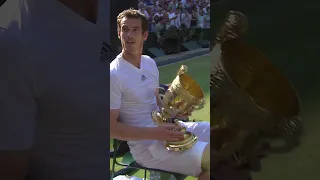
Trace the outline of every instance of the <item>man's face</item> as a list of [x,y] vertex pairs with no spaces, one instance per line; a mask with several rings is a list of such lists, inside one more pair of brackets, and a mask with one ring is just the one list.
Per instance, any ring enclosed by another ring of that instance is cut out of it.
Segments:
[[141,54],[143,47],[144,42],[147,38],[148,34],[148,32],[142,32],[142,20],[138,18],[128,18],[124,17],[121,22],[120,27],[120,29],[118,33],[118,36],[121,41],[122,46],[124,50],[133,54]]

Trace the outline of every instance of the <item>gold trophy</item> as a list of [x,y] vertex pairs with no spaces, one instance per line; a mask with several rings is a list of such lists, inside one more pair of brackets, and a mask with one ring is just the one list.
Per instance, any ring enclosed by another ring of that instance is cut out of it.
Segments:
[[[153,111],[152,114],[153,121],[157,124],[168,123],[172,123],[179,124],[178,120],[174,117],[177,113],[182,114],[187,114],[191,108],[198,109],[202,109],[204,102],[204,94],[202,89],[196,81],[189,77],[186,73],[187,69],[187,65],[182,65],[179,70],[176,77],[173,81],[168,89],[165,93],[162,100],[163,108],[159,111]],[[168,150],[175,151],[183,151],[192,147],[197,141],[197,137],[193,133],[186,131],[186,127],[182,127],[181,131],[185,133],[184,135],[184,139],[180,141],[166,141],[165,144]]]
[[286,76],[260,51],[247,43],[244,39],[249,24],[247,18],[243,13],[236,11],[230,11],[216,38],[215,45],[212,51],[212,61],[210,86],[211,92],[210,110],[211,128],[210,136],[211,142],[211,167],[218,166],[220,162],[231,158],[235,160],[235,165],[240,166],[246,164],[251,157],[256,157],[257,149],[261,152],[260,148],[267,152],[274,152],[284,153],[289,152],[299,144],[303,129],[303,122],[300,114],[301,108],[300,100],[297,92]]

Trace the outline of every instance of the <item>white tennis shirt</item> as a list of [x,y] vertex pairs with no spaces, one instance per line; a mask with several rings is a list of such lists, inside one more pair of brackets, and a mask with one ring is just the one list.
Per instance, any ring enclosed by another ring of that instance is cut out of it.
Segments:
[[[120,53],[110,64],[110,109],[120,109],[120,114],[119,118],[120,122],[131,126],[144,127],[149,127],[156,126],[152,120],[151,115],[152,111],[157,110],[157,101],[155,95],[155,91],[159,86],[159,72],[156,64],[154,60],[148,56],[144,55],[141,58],[141,62],[140,69],[136,67],[124,59]],[[128,143],[132,154],[135,159],[139,159],[138,155],[144,152],[148,147],[148,146],[157,141],[129,141]]]

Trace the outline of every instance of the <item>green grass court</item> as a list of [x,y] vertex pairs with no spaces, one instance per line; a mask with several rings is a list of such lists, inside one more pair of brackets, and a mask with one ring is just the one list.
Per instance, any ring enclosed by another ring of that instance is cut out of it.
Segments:
[[[210,110],[210,87],[209,83],[210,75],[210,58],[208,54],[207,56],[203,56],[183,61],[177,63],[159,67],[160,75],[160,83],[171,83],[172,81],[175,77],[177,72],[182,64],[184,64],[188,66],[188,75],[189,75],[198,82],[203,89],[203,90],[205,94],[205,107],[199,111],[195,111],[190,119],[191,120],[195,119],[198,121],[209,121],[210,115],[209,116]],[[145,177],[144,176],[143,171],[140,171],[132,175],[141,178]],[[185,180],[193,180],[196,178],[190,177],[189,177]],[[110,171],[112,168],[112,160],[110,160]],[[116,167],[117,171],[123,167]],[[118,158],[118,161],[121,161],[122,158]],[[149,178],[149,175],[147,175],[147,178]],[[112,143],[111,146],[112,148]]]

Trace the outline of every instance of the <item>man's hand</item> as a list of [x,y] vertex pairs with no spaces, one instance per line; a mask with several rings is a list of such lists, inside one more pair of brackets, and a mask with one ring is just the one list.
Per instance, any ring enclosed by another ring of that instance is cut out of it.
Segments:
[[151,135],[153,139],[161,141],[178,141],[184,138],[184,133],[179,130],[181,130],[181,126],[169,123],[164,123],[166,124],[162,124],[152,129]]

